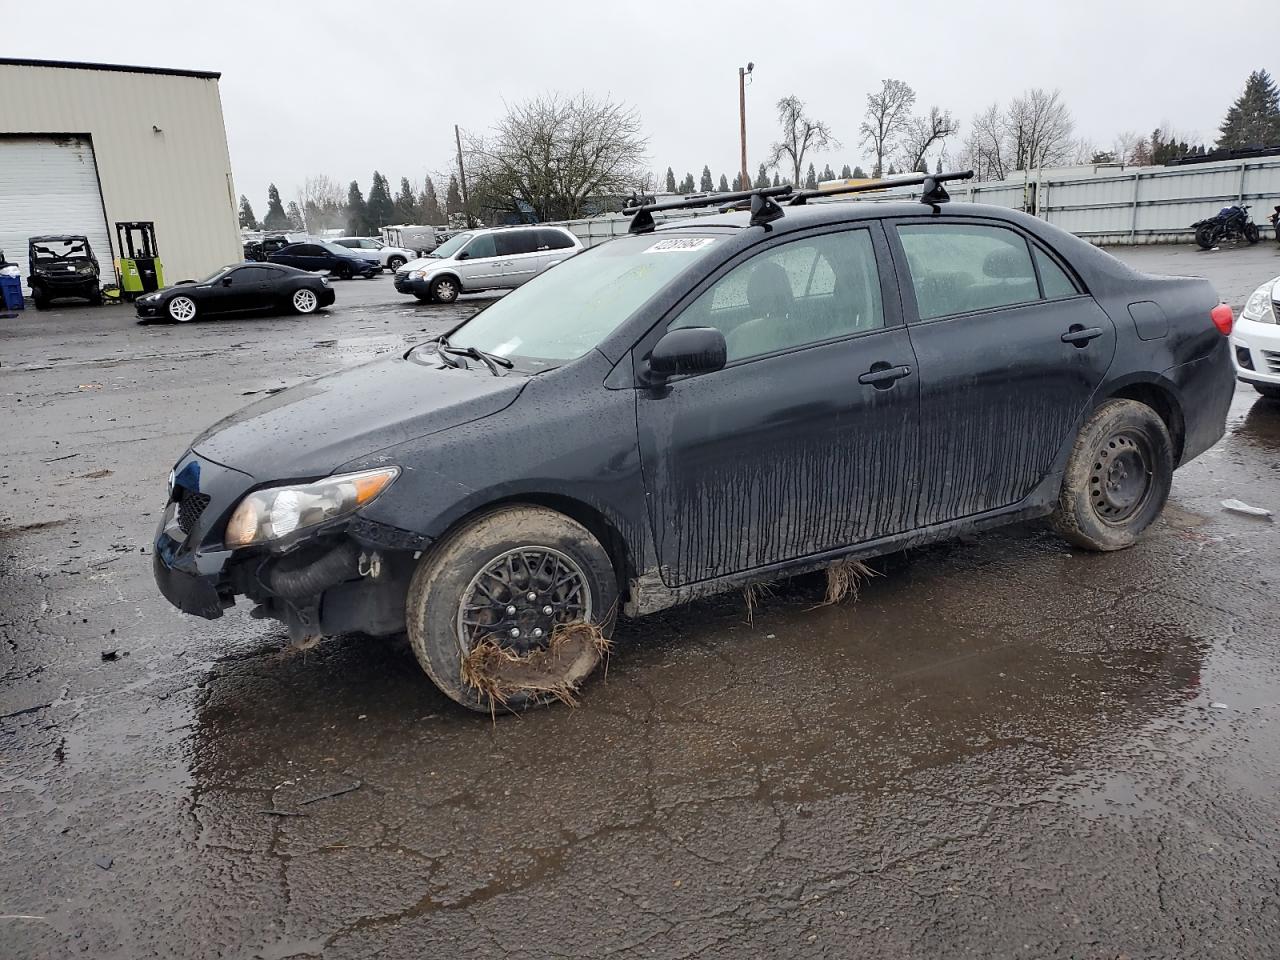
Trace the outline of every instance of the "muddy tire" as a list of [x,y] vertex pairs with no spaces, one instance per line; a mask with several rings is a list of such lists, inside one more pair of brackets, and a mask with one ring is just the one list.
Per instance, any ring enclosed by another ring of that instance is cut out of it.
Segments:
[[[525,627],[523,641],[528,643],[535,628],[549,633],[539,615],[556,604],[552,617],[569,616],[562,600],[551,597],[549,582],[563,579],[553,572],[543,577],[535,560],[540,551],[578,579],[586,619],[598,625],[606,638],[612,630],[617,602],[617,582],[609,556],[593,535],[579,523],[555,511],[530,505],[511,505],[484,512],[460,524],[424,555],[412,579],[406,601],[406,629],[416,658],[438,689],[467,709],[483,713],[517,711],[548,702],[553,697],[514,691],[501,704],[463,679],[462,660],[488,627],[468,626],[474,616],[503,618],[514,608],[516,620]],[[594,651],[571,665],[569,680],[576,685],[596,667],[601,655]],[[505,640],[513,623],[503,619],[488,635]],[[486,593],[497,597],[492,611],[476,612],[472,604],[487,600]],[[505,579],[487,579],[508,563]],[[533,556],[535,561],[522,562],[522,556]]]
[[1055,530],[1072,544],[1095,551],[1114,551],[1132,546],[1142,532],[1160,515],[1168,496],[1175,464],[1172,440],[1163,421],[1149,406],[1133,400],[1119,399],[1104,401],[1082,426],[1067,465],[1058,503],[1050,519]]

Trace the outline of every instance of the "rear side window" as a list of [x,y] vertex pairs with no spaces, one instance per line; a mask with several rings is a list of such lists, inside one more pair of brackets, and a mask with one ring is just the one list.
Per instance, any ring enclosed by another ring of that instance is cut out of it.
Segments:
[[350,240],[340,239],[334,242],[345,247],[351,248],[359,246],[360,242],[356,240]]
[[536,252],[536,240],[535,231],[527,230],[519,230],[500,233],[493,236],[497,256],[507,256],[532,253]]
[[909,265],[919,316],[922,320],[1037,301],[1040,295],[1028,245],[1020,235],[1004,228],[969,224],[904,224],[897,228]]
[[574,244],[572,239],[560,230],[548,229],[537,230],[539,248],[555,250],[571,248]]
[[1062,269],[1041,249],[1033,246],[1033,250],[1040,277],[1045,299],[1055,299],[1074,296],[1079,292],[1074,283]]

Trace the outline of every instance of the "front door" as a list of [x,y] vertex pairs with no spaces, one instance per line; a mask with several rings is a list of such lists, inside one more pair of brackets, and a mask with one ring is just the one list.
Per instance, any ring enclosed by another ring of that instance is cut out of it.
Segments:
[[1058,452],[1074,439],[1076,425],[1106,373],[1115,350],[1116,336],[1112,321],[1063,265],[1045,248],[1007,226],[989,222],[921,219],[901,222],[891,229],[903,282],[903,300],[920,373],[921,487],[916,526],[926,526],[1013,505],[1025,498],[1050,469]]
[[455,261],[455,268],[464,289],[473,290],[501,288],[503,268],[501,258],[497,257],[494,233],[485,233],[473,238]]
[[495,234],[497,252],[503,261],[503,286],[509,288],[520,286],[538,273],[543,254],[538,252],[538,235],[541,231],[530,229],[518,229]]
[[729,363],[719,372],[673,379],[661,388],[640,388],[637,408],[639,440],[649,511],[664,582],[677,586],[755,569],[902,532],[912,525],[915,504],[918,377],[907,331],[901,323],[886,243],[878,224],[867,227],[831,230],[777,243],[732,265],[666,326],[652,333],[636,352],[639,360],[667,328],[711,325],[725,332]]

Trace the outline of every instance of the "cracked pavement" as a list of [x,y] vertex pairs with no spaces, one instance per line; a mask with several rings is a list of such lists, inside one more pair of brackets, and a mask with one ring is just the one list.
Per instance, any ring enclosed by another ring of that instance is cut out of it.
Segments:
[[[338,305],[314,317],[237,319],[180,326],[135,326],[129,308],[67,308],[0,321],[0,392],[5,410],[0,480],[0,957],[519,957],[1274,957],[1280,950],[1280,658],[1280,543],[1274,523],[1223,511],[1227,497],[1280,511],[1280,405],[1238,388],[1225,440],[1177,474],[1167,513],[1135,549],[1101,556],[1073,551],[1040,525],[1023,525],[882,559],[857,603],[820,608],[821,583],[810,576],[781,584],[748,617],[739,596],[720,597],[621,625],[606,674],[589,683],[581,709],[553,708],[495,722],[459,711],[433,689],[404,644],[343,635],[295,654],[278,626],[250,619],[243,603],[212,623],[173,611],[151,583],[149,547],[170,465],[200,428],[260,394],[438,333],[477,303],[432,308],[396,295],[387,278],[338,284]],[[1208,274],[1237,308],[1256,283],[1280,272],[1275,245],[1198,255],[1187,247],[1120,251],[1144,270]]]

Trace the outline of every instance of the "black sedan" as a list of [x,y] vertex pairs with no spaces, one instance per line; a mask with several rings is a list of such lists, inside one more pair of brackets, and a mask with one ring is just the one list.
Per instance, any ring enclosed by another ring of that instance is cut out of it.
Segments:
[[288,312],[308,314],[334,303],[335,295],[326,278],[287,266],[271,264],[242,264],[224,267],[203,280],[183,283],[138,298],[134,303],[139,320],[168,319],[183,323],[208,316],[257,312]]
[[[785,187],[709,199],[712,204],[748,198],[753,209],[661,225],[642,207],[628,235],[591,249],[536,277],[435,341],[285,391],[211,426],[177,460],[155,545],[153,570],[163,595],[185,612],[215,619],[241,595],[302,638],[341,632],[407,633],[421,666],[444,693],[470,709],[517,708],[572,694],[603,653],[616,615],[639,616],[720,591],[824,567],[834,588],[860,569],[849,561],[1042,516],[1071,544],[1099,552],[1127,548],[1161,515],[1175,470],[1221,438],[1235,385],[1228,340],[1234,318],[1205,279],[1140,275],[1098,248],[1020,211],[946,201],[946,193],[927,181],[922,203],[814,203]],[[1108,566],[1081,565],[1074,575],[1106,577]]]
[[288,265],[307,271],[326,271],[340,279],[350,279],[354,276],[370,278],[382,271],[380,263],[356,256],[352,250],[331,242],[313,240],[289,245],[265,257],[268,262]]

